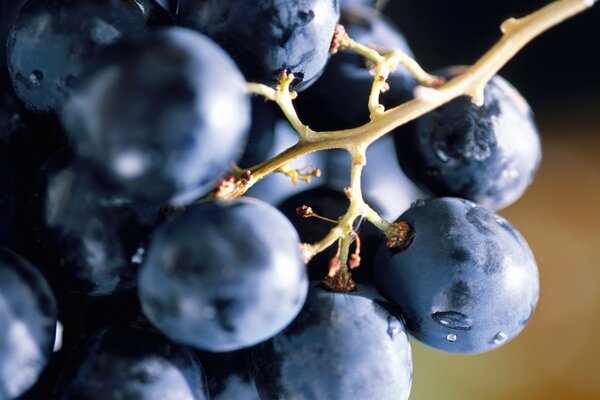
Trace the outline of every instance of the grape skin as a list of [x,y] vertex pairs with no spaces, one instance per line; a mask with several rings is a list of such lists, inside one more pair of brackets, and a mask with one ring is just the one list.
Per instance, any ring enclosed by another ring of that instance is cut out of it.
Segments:
[[282,70],[293,73],[296,78],[294,89],[299,91],[305,89],[319,77],[329,58],[329,50],[335,27],[339,18],[339,0],[180,0],[177,21],[180,25],[195,29],[209,36],[226,49],[239,66],[247,80],[251,82],[258,82],[273,86],[277,84]]
[[[394,137],[400,165],[410,179],[424,190],[436,196],[454,196],[468,199],[495,210],[507,207],[520,198],[532,181],[541,161],[541,143],[530,107],[514,87],[501,77],[495,75],[484,88],[484,106],[474,105],[469,97],[463,96],[423,116]],[[462,69],[457,67],[436,71],[439,75],[450,77]]]
[[6,248],[0,247],[0,399],[11,399],[19,396],[35,383],[43,369],[50,359],[54,342],[57,317],[57,310],[56,301],[44,277],[26,260]]
[[168,23],[168,18],[156,15],[160,9],[153,2],[141,1],[145,5],[139,6],[134,2],[115,0],[100,2],[85,0],[28,0],[21,8],[11,29],[7,43],[8,65],[13,85],[18,96],[28,108],[38,112],[59,112],[89,64],[100,54],[103,48],[135,33],[144,32],[152,25]]
[[138,287],[144,313],[159,330],[176,341],[209,351],[231,351],[250,346],[267,339],[282,330],[298,313],[305,299],[308,282],[300,253],[297,234],[287,219],[273,207],[255,199],[239,199],[231,202],[211,201],[202,202],[173,217],[156,231],[139,274]]
[[196,355],[188,348],[171,342],[155,331],[148,328],[133,326],[117,326],[102,329],[90,335],[75,348],[68,361],[57,384],[56,393],[58,399],[146,399],[150,400],[177,399],[203,400],[209,399],[208,388],[201,363]]
[[250,103],[245,91],[243,78],[231,59],[212,41],[199,33],[183,28],[169,28],[154,31],[115,46],[109,56],[91,72],[69,99],[62,113],[62,122],[76,145],[77,154],[95,171],[125,196],[157,203],[167,202],[186,203],[206,193],[227,170],[239,154],[246,139],[246,132],[250,124]]
[[158,217],[158,210],[142,203],[135,203],[114,197],[106,193],[80,165],[74,164],[50,176],[46,192],[44,218],[46,244],[56,252],[64,284],[70,291],[96,296],[112,294],[135,287],[137,268],[141,260],[134,262],[136,257],[141,258]]
[[466,354],[486,352],[501,346],[521,332],[535,308],[539,294],[539,274],[535,260],[525,240],[504,218],[470,201],[456,198],[437,198],[417,203],[397,219],[406,222],[414,229],[414,237],[407,249],[380,247],[375,266],[375,280],[379,291],[402,310],[410,333],[425,344],[447,352]]
[[233,399],[248,400],[260,400],[250,368],[250,362],[251,348],[237,351],[221,353],[199,352],[199,356],[205,369],[209,386],[210,395],[212,400],[229,400]]
[[309,296],[301,313],[285,331],[255,349],[253,353],[254,371],[258,391],[262,398],[273,399],[393,399],[398,400],[407,399],[410,392],[412,376],[412,356],[407,334],[401,321],[389,309],[388,304],[365,288],[349,293],[336,293],[323,290],[318,282],[311,282]]

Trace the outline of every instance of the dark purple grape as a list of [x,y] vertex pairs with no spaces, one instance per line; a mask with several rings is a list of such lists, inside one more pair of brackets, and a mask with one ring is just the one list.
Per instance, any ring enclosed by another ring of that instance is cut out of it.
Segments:
[[[468,199],[495,210],[505,208],[518,200],[532,181],[541,161],[541,143],[530,107],[517,90],[501,77],[496,76],[485,86],[485,104],[480,107],[474,105],[469,97],[463,96],[423,116],[413,123],[414,131],[408,130],[395,135],[399,162],[406,174],[421,188],[437,196],[454,196]],[[451,68],[436,72],[447,77],[455,75],[461,68]]]
[[57,330],[57,338],[55,344],[55,349],[49,364],[34,386],[23,395],[22,399],[44,399],[57,398],[53,394],[56,384],[68,358],[77,344],[90,334],[98,330],[115,325],[125,325],[140,321],[140,308],[136,290],[120,292],[110,296],[99,296],[95,297],[73,293],[61,290],[60,280],[54,287],[59,306],[59,321],[63,328]]
[[56,397],[62,399],[180,399],[200,400],[209,398],[207,385],[202,366],[196,355],[188,348],[171,342],[158,333],[147,328],[128,326],[117,326],[104,329],[93,334],[77,346],[62,374],[56,389]]
[[273,207],[255,199],[241,199],[233,201],[206,201],[193,206],[171,218],[155,232],[139,276],[138,288],[144,312],[155,326],[173,340],[209,351],[231,351],[250,346],[267,339],[279,332],[297,315],[305,299],[308,284],[305,268],[301,258],[298,236],[289,221]]
[[251,373],[251,349],[245,349],[233,352],[221,353],[200,352],[199,356],[205,369],[209,386],[209,390],[212,400],[228,400],[232,399],[249,400],[259,400],[259,396],[255,385],[254,378]]
[[0,69],[4,68],[6,63],[6,56],[5,58],[7,36],[11,26],[20,6],[26,1],[24,0],[7,0],[0,2]]
[[537,266],[530,249],[520,234],[504,218],[472,202],[456,198],[437,198],[418,202],[397,219],[409,223],[414,235],[407,249],[381,247],[375,267],[376,283],[380,291],[391,301],[402,309],[409,332],[427,345],[452,353],[478,353],[495,349],[512,339],[524,328],[537,303],[539,291],[539,279]]
[[7,45],[8,65],[12,81],[18,96],[29,109],[42,112],[59,111],[78,82],[90,62],[98,56],[103,48],[135,33],[147,31],[149,25],[168,22],[168,17],[159,15],[162,10],[151,1],[143,0],[112,0],[100,2],[92,0],[27,0],[19,12],[10,33]]
[[[342,51],[332,57],[322,77],[312,86],[298,97],[295,103],[302,120],[312,128],[321,131],[354,128],[369,122],[368,98],[373,84],[373,77],[364,58],[353,52]],[[369,10],[354,9],[343,13],[341,22],[351,37],[358,42],[383,50],[400,49],[409,55],[413,55],[404,38],[384,17]],[[391,90],[381,96],[382,103],[385,107],[398,105],[412,97],[412,93],[417,83],[412,74],[404,66],[400,66],[390,76],[388,80]]]
[[126,196],[158,202],[164,201],[187,202],[209,191],[217,179],[227,171],[241,151],[249,123],[250,105],[245,90],[243,78],[230,58],[208,38],[190,30],[181,28],[171,28],[152,32],[115,46],[112,54],[85,79],[66,104],[62,116],[63,123],[76,144],[78,155],[101,176]]
[[323,290],[317,282],[311,282],[308,299],[300,314],[288,328],[268,342],[257,347],[253,354],[254,370],[257,388],[262,399],[408,399],[412,378],[412,356],[407,334],[401,321],[390,309],[390,305],[363,288],[351,293],[336,293]]
[[158,208],[117,198],[108,194],[79,165],[75,164],[51,176],[48,183],[45,199],[44,221],[46,228],[46,243],[54,249],[62,274],[63,283],[69,290],[90,295],[108,295],[135,287],[137,267],[141,264],[143,256],[151,231],[159,217]]
[[5,248],[0,248],[0,399],[10,399],[18,397],[35,383],[48,362],[52,353],[55,338],[57,315],[56,301],[44,277],[26,260]]
[[282,69],[291,72],[296,76],[295,89],[301,90],[307,87],[319,77],[329,58],[329,51],[335,28],[339,18],[339,0],[287,0],[283,1],[267,0],[180,0],[177,19],[179,24],[195,29],[211,37],[223,47],[233,58],[239,66],[248,81],[259,82],[269,85],[275,85],[279,79]]

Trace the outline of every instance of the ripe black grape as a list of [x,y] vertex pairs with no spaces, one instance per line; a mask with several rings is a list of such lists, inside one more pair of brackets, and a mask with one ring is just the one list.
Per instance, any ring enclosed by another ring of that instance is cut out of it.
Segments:
[[516,336],[529,320],[537,302],[539,290],[538,268],[530,249],[520,234],[504,218],[472,202],[456,198],[437,198],[417,203],[398,218],[412,227],[414,237],[406,249],[381,247],[375,267],[376,282],[380,291],[403,311],[409,332],[422,342],[441,350],[456,353],[479,353],[497,348]]
[[256,383],[261,398],[278,399],[407,399],[410,392],[412,375],[412,356],[407,334],[402,323],[395,313],[390,313],[387,303],[363,288],[351,293],[337,293],[326,291],[316,282],[311,282],[309,294],[305,305],[300,314],[288,328],[268,342],[257,347],[253,354]]
[[44,277],[26,260],[14,253],[4,248],[0,248],[0,398],[5,399],[16,398],[33,385],[48,362],[52,353],[55,335],[57,316],[56,301]]
[[339,18],[339,0],[287,0],[283,1],[267,0],[180,0],[177,19],[179,24],[195,29],[209,36],[226,49],[240,67],[248,81],[275,85],[278,81],[282,70],[293,73],[296,78],[295,89],[300,90],[307,87],[319,77],[329,58],[329,51],[335,28]]
[[182,28],[171,28],[152,32],[114,46],[112,57],[106,56],[104,61],[87,77],[69,99],[62,114],[63,123],[75,142],[79,156],[104,178],[127,196],[158,202],[174,201],[185,202],[207,192],[219,177],[224,174],[241,151],[249,123],[250,106],[242,77],[234,63],[217,45],[201,34]]
[[250,346],[267,339],[282,330],[298,313],[305,299],[308,281],[300,253],[298,237],[292,225],[279,211],[265,203],[252,199],[242,199],[230,202],[206,201],[194,206],[171,218],[155,232],[146,258],[139,274],[139,289],[141,302],[145,313],[154,325],[173,340],[211,351],[230,351]]
[[196,355],[188,348],[171,342],[158,333],[148,328],[129,326],[116,326],[103,329],[91,335],[78,345],[72,354],[59,380],[56,391],[57,398],[64,399],[184,399],[203,400],[209,398],[207,385],[202,366]]
[[[474,105],[469,97],[463,96],[421,117],[413,124],[414,131],[406,130],[395,136],[400,165],[409,177],[423,189],[437,196],[454,196],[469,199],[496,210],[506,207],[516,201],[524,192],[531,182],[541,160],[541,143],[530,107],[517,90],[501,77],[495,75],[485,87],[485,101],[482,107]],[[458,68],[439,71],[440,75],[452,76],[462,69]]]
[[132,34],[147,31],[149,24],[166,23],[161,16],[156,15],[161,9],[151,1],[113,0],[102,2],[86,0],[28,0],[21,8],[10,32],[7,45],[8,65],[14,87],[18,96],[28,108],[36,111],[47,112],[51,111],[58,112],[78,82],[90,62],[95,59],[104,47]]
[[51,176],[49,180],[46,194],[44,220],[47,230],[47,244],[53,246],[58,255],[59,264],[63,274],[64,285],[73,291],[93,295],[109,295],[135,286],[137,267],[141,262],[153,226],[158,218],[158,211],[149,206],[113,197],[106,193],[79,165],[75,164]]

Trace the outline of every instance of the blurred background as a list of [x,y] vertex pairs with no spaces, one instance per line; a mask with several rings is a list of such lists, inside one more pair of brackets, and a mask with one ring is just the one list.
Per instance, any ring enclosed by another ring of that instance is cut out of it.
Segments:
[[[525,331],[513,341],[495,352],[474,356],[459,356],[442,353],[423,346],[413,340],[414,372],[411,400],[434,399],[600,399],[600,234],[600,4],[593,9],[566,22],[541,36],[523,50],[501,72],[529,101],[534,111],[543,139],[544,158],[536,180],[522,199],[501,213],[519,229],[531,246],[540,268],[541,290],[538,307]],[[383,10],[405,35],[419,62],[428,70],[455,64],[471,64],[500,37],[499,25],[507,18],[522,16],[548,2],[544,1],[524,1],[390,0]]]

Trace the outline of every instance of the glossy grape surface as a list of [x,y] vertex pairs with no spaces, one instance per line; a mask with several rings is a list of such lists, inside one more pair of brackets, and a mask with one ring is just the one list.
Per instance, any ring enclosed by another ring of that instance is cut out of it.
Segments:
[[250,346],[267,339],[280,331],[297,315],[305,299],[308,284],[305,268],[301,258],[297,234],[287,219],[276,209],[261,201],[250,199],[241,199],[230,202],[206,201],[194,206],[173,217],[156,231],[139,275],[139,289],[141,302],[145,313],[154,325],[173,340],[211,351],[230,351]]
[[0,247],[0,399],[9,399],[16,398],[33,385],[48,362],[52,353],[55,335],[57,316],[56,301],[44,277],[26,260],[5,248]]
[[62,121],[76,144],[78,154],[101,175],[127,196],[159,202],[186,202],[207,192],[219,177],[225,173],[241,151],[249,124],[250,104],[245,91],[243,78],[232,60],[213,42],[201,34],[182,28],[170,28],[149,33],[115,47],[112,57],[106,56],[105,62],[96,68],[70,98],[62,114]]
[[388,311],[388,304],[363,288],[351,293],[335,293],[323,290],[318,282],[311,282],[309,296],[301,313],[285,331],[258,347],[253,353],[256,382],[261,398],[274,399],[407,399],[410,393],[412,373],[412,356],[407,334],[402,323],[395,314]]
[[[419,118],[414,124],[414,131],[405,131],[395,136],[400,165],[409,177],[423,189],[437,196],[454,196],[468,199],[495,210],[505,208],[520,198],[533,179],[541,160],[541,143],[530,107],[517,90],[501,77],[495,76],[485,87],[485,101],[482,107],[475,106],[468,97],[463,96]],[[438,71],[440,75],[452,76],[461,70],[457,68]]]
[[266,101],[262,98],[254,96],[251,100],[252,107],[251,118],[251,125],[248,134],[248,139],[243,153],[237,163],[242,168],[249,168],[261,163],[269,159],[269,155],[273,153],[276,139],[275,136],[275,131],[277,123],[280,118],[280,112],[274,103]]
[[527,244],[515,228],[502,217],[472,202],[456,198],[437,198],[426,201],[418,202],[397,219],[406,222],[414,229],[414,237],[406,250],[381,246],[375,267],[376,283],[380,291],[402,310],[409,332],[427,345],[452,353],[479,353],[497,348],[516,336],[529,320],[538,300],[539,290],[539,279],[537,265]]
[[147,328],[128,326],[117,326],[106,328],[91,335],[76,347],[66,366],[58,383],[56,393],[59,399],[146,399],[150,400],[177,399],[203,400],[209,398],[207,384],[202,367],[196,355],[189,348],[170,342],[158,333]]
[[278,82],[281,70],[286,70],[293,73],[296,78],[295,89],[300,90],[307,87],[319,77],[329,58],[329,51],[335,28],[339,18],[339,0],[334,0],[180,0],[177,23],[197,30],[209,36],[226,49],[240,67],[248,81],[265,83],[272,86]]
[[72,291],[92,295],[108,295],[135,287],[137,268],[141,262],[152,229],[158,218],[158,210],[142,203],[135,203],[109,195],[105,190],[92,179],[80,165],[75,164],[51,176],[46,191],[44,221],[47,229],[46,238],[49,245],[53,246],[59,258],[58,263],[62,270],[64,283]]
[[27,0],[20,10],[9,35],[7,46],[8,62],[11,78],[17,94],[27,107],[33,110],[42,112],[59,111],[76,86],[89,63],[98,57],[103,48],[133,34],[146,31],[149,26],[168,22],[166,16],[160,15],[162,10],[149,0],[111,0],[102,2],[87,0]]

